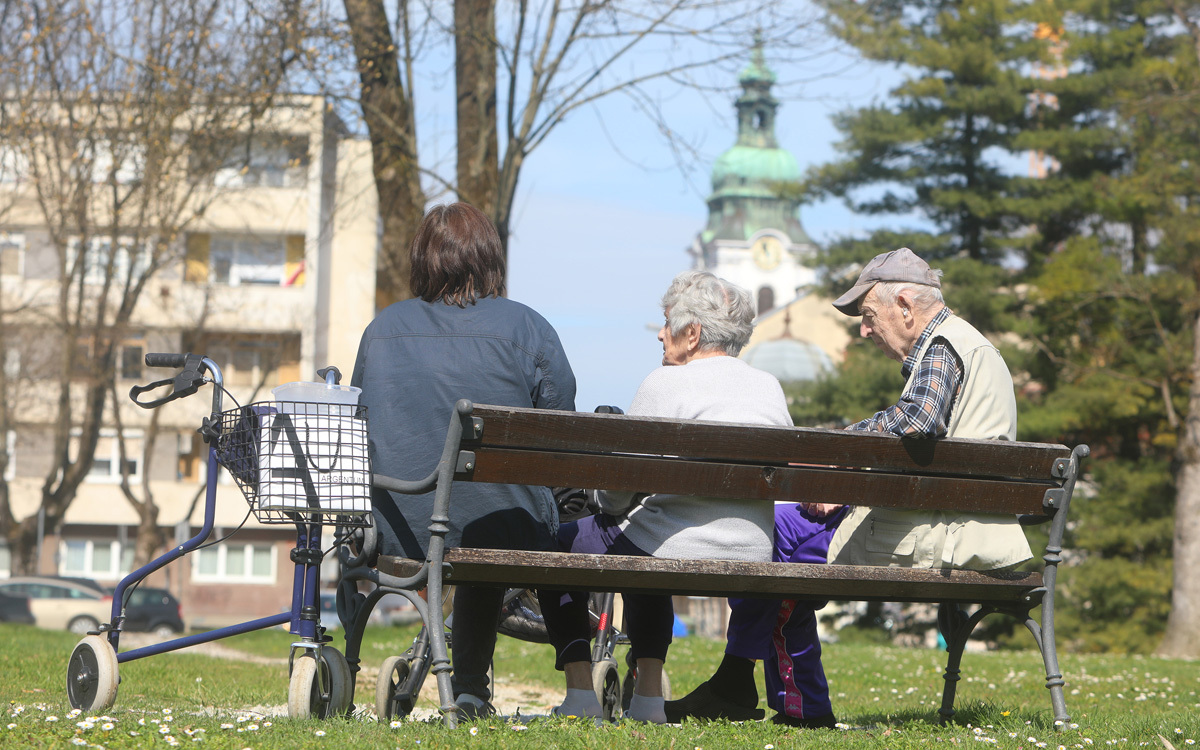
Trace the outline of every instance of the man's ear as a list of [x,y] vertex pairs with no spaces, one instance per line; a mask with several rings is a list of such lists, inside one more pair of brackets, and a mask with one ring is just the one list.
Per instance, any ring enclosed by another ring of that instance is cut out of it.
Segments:
[[701,323],[693,323],[688,326],[686,334],[687,336],[687,343],[689,350],[698,349],[700,343],[701,331]]
[[901,317],[905,319],[914,319],[916,311],[911,298],[907,296],[906,292],[902,292],[897,295],[896,302],[901,311]]

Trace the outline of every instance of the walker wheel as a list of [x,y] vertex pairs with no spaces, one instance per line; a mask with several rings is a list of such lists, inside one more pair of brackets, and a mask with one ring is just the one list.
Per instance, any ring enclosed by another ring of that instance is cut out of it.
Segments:
[[622,715],[622,688],[616,661],[610,658],[594,663],[592,671],[593,688],[601,705],[603,719],[610,722],[617,720]]
[[379,722],[389,722],[395,719],[403,719],[411,713],[414,707],[415,697],[406,689],[411,670],[410,661],[403,656],[393,656],[384,660],[381,666],[376,688],[376,711]]
[[321,647],[320,659],[311,651],[305,653],[295,660],[289,685],[288,710],[290,718],[313,718],[324,719],[344,714],[352,699],[352,686],[349,679],[349,667],[341,653],[333,647]]
[[118,663],[115,651],[107,639],[97,635],[85,636],[76,646],[69,660],[66,683],[68,699],[72,707],[84,711],[102,711],[112,706],[116,700],[119,682]]
[[340,699],[336,706],[333,715],[346,715],[352,707],[355,690],[355,680],[350,670],[348,662],[343,654],[335,648],[328,646],[323,648],[323,653],[333,669],[342,673],[337,678],[336,682],[340,682],[345,688],[340,694]]

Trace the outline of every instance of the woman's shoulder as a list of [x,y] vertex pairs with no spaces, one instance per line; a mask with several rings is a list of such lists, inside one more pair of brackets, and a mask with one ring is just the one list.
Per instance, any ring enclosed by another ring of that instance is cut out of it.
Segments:
[[754,368],[744,361],[732,356],[719,356],[695,360],[683,366],[661,366],[650,372],[644,379],[639,389],[670,391],[705,389],[729,389],[739,390],[750,388],[756,390],[782,391],[779,381],[770,373]]

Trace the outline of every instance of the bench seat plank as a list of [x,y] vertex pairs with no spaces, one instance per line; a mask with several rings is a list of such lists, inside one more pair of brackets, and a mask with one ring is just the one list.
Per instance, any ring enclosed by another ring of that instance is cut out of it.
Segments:
[[785,465],[792,462],[853,467],[870,466],[877,470],[914,471],[930,474],[1010,477],[1016,479],[1043,480],[1050,476],[1055,460],[1070,460],[1071,451],[1064,445],[961,439],[902,439],[895,436],[854,431],[718,423],[657,418],[474,405],[473,416],[482,421],[482,433],[473,438],[468,430],[462,447],[472,450],[476,446],[590,453],[622,453],[683,456],[688,458],[734,461],[739,457],[754,456],[754,463]]
[[552,453],[479,447],[474,453],[473,469],[457,474],[455,479],[479,482],[537,484],[548,486],[591,487],[649,493],[658,492],[728,498],[752,498],[765,501],[830,502],[910,509],[1017,514],[1042,514],[1045,491],[1059,486],[1051,481],[1007,481],[979,478],[850,471],[822,466],[773,466],[695,461],[641,456]]
[[[708,596],[780,598],[814,598],[831,600],[937,602],[948,601],[971,602],[1001,607],[1027,604],[1032,596],[1035,603],[1043,580],[1039,572],[986,573],[962,570],[939,570],[856,566],[671,559],[629,556],[455,548],[446,550],[445,561],[451,566],[444,580],[449,584],[493,584],[511,587],[572,589]],[[422,563],[404,558],[380,556],[378,570],[400,576],[413,575]]]

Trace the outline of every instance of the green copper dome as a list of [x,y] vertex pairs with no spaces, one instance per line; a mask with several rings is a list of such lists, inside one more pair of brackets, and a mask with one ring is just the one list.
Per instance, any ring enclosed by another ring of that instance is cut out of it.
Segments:
[[779,147],[775,133],[775,118],[779,103],[769,91],[776,79],[774,72],[765,64],[761,41],[757,39],[751,63],[740,73],[739,80],[743,90],[735,103],[738,119],[737,143],[715,161],[711,174],[712,193],[708,198],[709,222],[700,239],[704,244],[719,240],[747,241],[762,229],[773,229],[785,232],[795,244],[812,243],[798,220],[799,201],[781,196],[780,186],[801,180],[799,164],[791,153]]
[[732,147],[718,158],[712,169],[712,184],[714,195],[741,195],[774,198],[779,194],[770,183],[793,182],[800,180],[801,174],[797,160],[789,151],[778,148],[763,148],[738,144]]
[[766,66],[761,47],[761,38],[757,38],[756,47],[751,62],[739,75],[739,82],[744,86],[764,83],[769,86],[776,81],[776,75],[770,68]]

